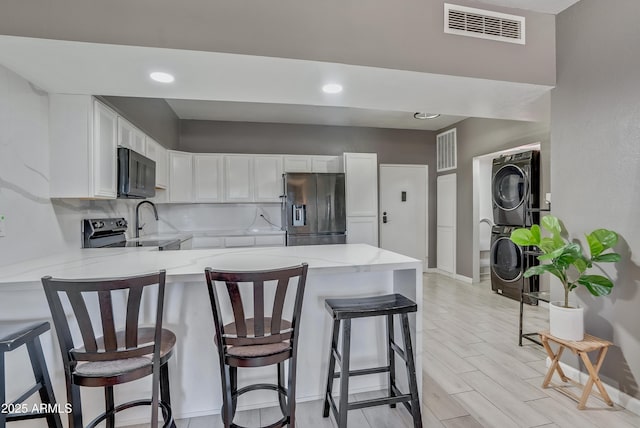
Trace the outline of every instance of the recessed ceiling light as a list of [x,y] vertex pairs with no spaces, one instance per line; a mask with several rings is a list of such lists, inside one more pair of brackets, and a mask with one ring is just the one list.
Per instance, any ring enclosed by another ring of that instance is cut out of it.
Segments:
[[323,92],[330,94],[336,94],[342,92],[343,88],[342,85],[334,83],[329,83],[331,84],[325,84],[322,88]]
[[150,78],[155,81],[163,83],[170,83],[174,81],[175,80],[174,76],[168,73],[162,72],[153,72],[150,74]]
[[434,119],[440,116],[440,114],[435,114],[427,113],[417,112],[414,114],[414,118],[417,119],[421,120]]

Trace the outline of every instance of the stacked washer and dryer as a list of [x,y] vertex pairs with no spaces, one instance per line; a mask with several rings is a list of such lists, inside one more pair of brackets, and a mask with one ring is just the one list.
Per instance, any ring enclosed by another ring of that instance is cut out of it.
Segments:
[[[539,290],[538,277],[524,278],[524,273],[529,267],[538,263],[537,258],[527,249],[514,244],[509,238],[513,230],[539,223],[539,200],[540,184],[539,151],[526,151],[493,159],[492,170],[492,189],[494,225],[492,229],[490,257],[492,290],[507,297],[520,300],[521,292],[533,292]],[[536,304],[535,299],[524,299],[525,303]]]

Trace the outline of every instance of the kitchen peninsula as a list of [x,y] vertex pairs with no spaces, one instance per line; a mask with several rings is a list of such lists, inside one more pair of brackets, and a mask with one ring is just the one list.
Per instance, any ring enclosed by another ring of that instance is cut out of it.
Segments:
[[[36,320],[49,319],[50,315],[40,280],[45,275],[62,278],[92,278],[134,275],[163,269],[167,270],[167,282],[164,325],[175,333],[178,339],[176,356],[169,361],[173,413],[179,418],[219,413],[222,402],[217,357],[213,342],[213,322],[203,274],[206,267],[223,270],[261,270],[308,262],[309,270],[302,311],[298,363],[297,395],[299,401],[322,399],[330,341],[331,319],[324,307],[324,299],[331,297],[352,297],[377,295],[398,292],[418,302],[418,313],[410,317],[419,388],[421,384],[422,322],[422,264],[418,260],[364,244],[340,245],[166,251],[132,248],[122,248],[79,250],[6,266],[0,268],[0,317],[2,321]],[[351,364],[353,369],[384,365],[386,360],[384,319],[354,320],[353,327]],[[57,399],[64,403],[65,393],[61,361],[55,340],[50,336],[44,340],[45,352]],[[350,385],[351,392],[383,389],[386,384],[383,374],[354,378]],[[265,392],[250,394],[239,402],[238,409],[277,405],[276,395]],[[102,407],[102,391],[83,388],[83,407],[88,414],[96,414]],[[148,383],[136,383],[126,387],[116,388],[116,402],[149,393]],[[267,368],[240,371],[240,381],[275,381],[275,370]],[[121,414],[124,424],[146,422],[146,409],[138,409],[134,412]],[[144,314],[146,322],[152,319],[152,314]],[[400,385],[405,386],[404,378],[400,378]]]

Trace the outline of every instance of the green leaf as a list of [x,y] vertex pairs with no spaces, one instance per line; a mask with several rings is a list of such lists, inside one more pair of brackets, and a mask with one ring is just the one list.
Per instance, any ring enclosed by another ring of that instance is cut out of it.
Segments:
[[510,237],[511,241],[518,245],[523,246],[537,245],[540,239],[536,240],[531,230],[525,228],[521,228],[513,231]]
[[560,268],[565,268],[572,264],[577,260],[582,258],[581,248],[578,244],[574,243],[570,243],[548,254],[542,255],[537,258],[541,261],[553,260],[553,264]]
[[561,245],[557,245],[555,241],[551,238],[547,237],[543,237],[542,239],[541,237],[540,243],[538,246],[545,254],[550,253],[559,248],[565,245],[564,244],[563,242]]
[[590,234],[586,235],[586,238],[589,246],[591,257],[594,258],[601,254],[604,250],[605,249],[603,245],[594,233],[593,232]]
[[557,217],[551,215],[547,215],[542,218],[541,225],[548,231],[554,235],[559,234],[560,234],[561,230],[561,228],[559,220]]
[[562,282],[564,279],[562,273],[557,267],[551,264],[544,264],[540,265],[536,265],[531,267],[525,271],[524,276],[526,278],[537,275],[541,275],[546,272],[548,272],[559,278]]
[[576,268],[581,274],[584,273],[589,266],[590,265],[589,261],[584,258],[585,257],[579,257],[573,264]]
[[592,261],[597,262],[617,262],[621,260],[621,256],[619,254],[615,253],[608,253],[606,254],[601,254],[596,257],[593,258]]
[[614,285],[610,279],[600,275],[585,275],[578,279],[578,283],[586,287],[591,294],[595,296],[600,296],[609,295]]
[[596,237],[601,244],[603,245],[604,249],[612,248],[617,244],[618,240],[618,236],[616,232],[610,230],[604,229],[598,229],[593,231],[590,235]]
[[539,226],[535,224],[531,226],[530,231],[534,240],[539,243],[540,243],[541,239],[541,233],[540,226]]

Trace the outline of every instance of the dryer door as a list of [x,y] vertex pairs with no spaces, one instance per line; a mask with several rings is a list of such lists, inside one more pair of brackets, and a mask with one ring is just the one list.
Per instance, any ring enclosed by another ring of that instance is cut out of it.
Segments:
[[522,249],[505,236],[499,238],[494,241],[491,251],[491,268],[497,277],[506,282],[513,282],[519,280],[523,274],[522,257]]
[[528,185],[525,174],[522,169],[512,164],[507,164],[494,173],[492,184],[492,194],[494,203],[501,209],[505,211],[511,211],[516,209],[523,204],[526,200],[528,190],[526,185]]

